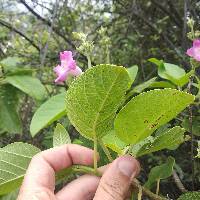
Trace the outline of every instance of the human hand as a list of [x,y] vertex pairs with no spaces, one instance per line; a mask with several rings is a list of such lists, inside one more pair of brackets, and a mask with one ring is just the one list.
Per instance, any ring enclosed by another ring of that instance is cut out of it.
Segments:
[[84,175],[75,180],[74,180],[57,193],[54,195],[55,185],[55,172],[65,168],[69,167],[74,164],[91,165],[93,162],[93,151],[85,147],[79,146],[80,145],[69,144],[47,150],[40,153],[33,157],[31,161],[27,171],[17,200],[78,200],[124,200],[127,194],[132,178],[138,174],[140,169],[139,164],[136,159],[130,156],[124,156],[118,158],[110,164],[106,169],[101,178],[96,176],[88,175]]

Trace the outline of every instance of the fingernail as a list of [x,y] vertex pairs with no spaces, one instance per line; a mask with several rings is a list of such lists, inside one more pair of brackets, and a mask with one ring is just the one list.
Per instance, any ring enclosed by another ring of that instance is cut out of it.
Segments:
[[136,174],[138,169],[137,170],[137,165],[135,159],[130,156],[122,156],[124,157],[120,157],[118,160],[118,167],[121,172],[122,173],[126,176],[130,177],[130,178]]

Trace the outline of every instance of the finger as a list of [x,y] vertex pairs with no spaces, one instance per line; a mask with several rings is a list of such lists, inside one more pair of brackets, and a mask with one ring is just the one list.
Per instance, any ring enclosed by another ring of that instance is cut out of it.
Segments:
[[101,199],[108,200],[124,200],[126,196],[130,186],[132,178],[136,176],[139,172],[139,164],[137,160],[130,156],[122,156],[124,157],[120,157],[113,162],[105,172],[102,177],[100,181],[99,186],[95,195],[94,200],[103,200]]
[[56,196],[57,200],[65,200],[67,199],[72,200],[89,200],[93,199],[95,193],[99,183],[100,179],[100,178],[95,176],[89,175],[84,175],[75,180],[70,183],[57,193]]
[[53,148],[42,152],[33,157],[31,161],[25,176],[22,187],[21,188],[21,193],[25,190],[30,190],[34,188],[45,188],[53,192],[54,191],[55,183],[55,172],[68,167],[74,164],[91,165],[93,162],[93,151],[85,147],[80,146],[78,145],[70,144],[68,145],[64,145],[60,147]]
[[[93,199],[95,193],[99,183],[100,179],[100,177],[98,177],[90,175],[84,175],[71,182],[56,194],[57,199],[59,200],[72,199],[76,199],[78,195],[79,199],[80,200],[89,200]],[[106,170],[108,168],[109,164],[98,168],[99,173],[103,174]]]

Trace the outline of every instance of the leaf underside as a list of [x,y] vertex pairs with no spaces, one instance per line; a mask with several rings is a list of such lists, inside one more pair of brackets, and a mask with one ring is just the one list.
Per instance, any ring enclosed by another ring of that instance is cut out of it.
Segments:
[[0,148],[0,195],[6,194],[18,188],[20,185],[26,172],[29,163],[34,155],[40,152],[41,151],[37,148],[29,144],[18,142],[16,142],[8,145],[2,148]]
[[54,131],[53,140],[53,147],[65,145],[63,144],[70,144],[71,142],[70,136],[69,135],[67,131],[62,125],[58,123]]
[[99,65],[92,68],[88,69],[85,73],[72,83],[67,93],[66,103],[67,105],[67,113],[69,118],[71,122],[79,132],[81,134],[89,139],[93,139],[95,137],[100,138],[107,134],[113,127],[113,121],[117,111],[119,107],[122,103],[124,99],[125,93],[130,83],[130,78],[125,68],[112,65]]
[[159,135],[155,137],[150,136],[144,140],[134,145],[132,151],[131,155],[138,157],[154,152],[159,151],[165,149],[172,149],[176,148],[182,143],[185,141],[184,136],[185,129],[182,128],[178,126],[176,126]]

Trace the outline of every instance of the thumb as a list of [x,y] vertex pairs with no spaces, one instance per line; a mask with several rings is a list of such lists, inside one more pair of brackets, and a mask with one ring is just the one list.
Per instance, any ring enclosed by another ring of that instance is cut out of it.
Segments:
[[100,200],[104,199],[105,200],[123,200],[126,198],[131,182],[132,179],[138,174],[140,169],[138,161],[134,158],[130,156],[124,156],[118,158],[114,161],[113,162],[105,172],[100,181],[99,186],[97,190],[95,195],[94,200]]

